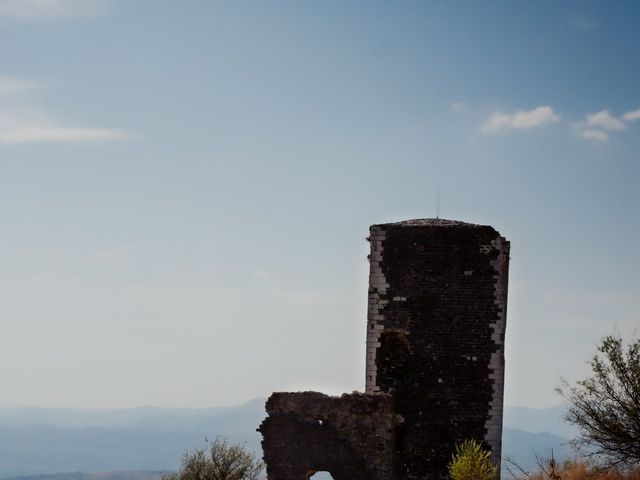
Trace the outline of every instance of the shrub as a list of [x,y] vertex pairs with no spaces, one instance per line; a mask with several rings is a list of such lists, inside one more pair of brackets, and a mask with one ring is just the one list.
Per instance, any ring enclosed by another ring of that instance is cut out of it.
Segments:
[[497,480],[498,476],[498,471],[497,467],[493,465],[490,459],[490,452],[482,447],[483,446],[474,440],[468,440],[456,446],[456,450],[448,466],[449,474],[452,480]]
[[205,446],[184,455],[181,466],[178,472],[163,476],[161,480],[257,480],[264,467],[263,462],[259,460],[256,454],[246,450],[245,446],[230,444],[224,439],[217,438],[212,442],[206,441]]
[[565,382],[559,391],[571,405],[566,419],[580,429],[580,437],[573,443],[584,455],[601,458],[609,466],[637,466],[640,462],[640,340],[631,343],[625,348],[622,339],[617,336],[607,336],[598,347],[598,351],[591,360],[592,375],[574,385]]

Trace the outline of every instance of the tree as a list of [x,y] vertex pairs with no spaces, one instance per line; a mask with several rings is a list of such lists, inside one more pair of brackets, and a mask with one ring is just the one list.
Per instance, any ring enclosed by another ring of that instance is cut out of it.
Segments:
[[602,341],[590,363],[593,374],[571,386],[565,380],[558,391],[571,404],[565,419],[579,428],[580,435],[573,443],[583,454],[602,458],[610,466],[630,466],[640,464],[640,340],[630,343],[626,349],[621,338],[617,336],[608,336]]
[[184,455],[181,466],[178,472],[163,476],[162,480],[256,480],[265,466],[255,453],[247,451],[244,445],[229,444],[225,439],[216,438],[213,442],[206,441],[205,446]]
[[456,450],[448,466],[449,475],[452,480],[497,480],[498,476],[498,472],[497,467],[493,465],[490,459],[490,452],[482,447],[483,446],[474,440],[468,440],[456,446]]

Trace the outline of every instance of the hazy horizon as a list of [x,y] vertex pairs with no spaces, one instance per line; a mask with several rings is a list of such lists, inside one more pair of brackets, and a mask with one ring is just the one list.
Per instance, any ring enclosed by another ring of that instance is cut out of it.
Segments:
[[[239,407],[209,409],[205,411],[159,410],[114,411],[76,410],[26,411],[8,412],[0,407],[0,478],[11,478],[16,476],[70,472],[95,472],[157,470],[175,470],[185,452],[201,446],[206,438],[225,437],[231,442],[243,444],[260,455],[262,435],[255,428],[265,419],[265,413],[258,403]],[[559,421],[564,409],[541,410],[506,407],[504,419],[503,452],[510,458],[516,458],[521,465],[535,465],[536,458],[534,452],[540,453],[551,448],[559,461],[570,453],[566,445],[567,439],[573,437],[575,430]]]
[[[94,406],[86,407],[80,406],[64,405],[52,407],[51,406],[34,404],[28,405],[0,405],[0,410],[40,409],[45,410],[71,410],[89,412],[102,412],[116,410],[156,409],[161,410],[187,410],[192,411],[231,408],[247,405],[259,400],[267,400],[268,397],[257,397],[235,404],[213,405],[193,407],[187,406],[136,405],[117,407],[106,407]],[[504,404],[505,408],[523,408],[535,410],[544,410],[562,407],[567,404],[562,402],[547,406],[539,407],[531,407],[524,405],[514,405]]]

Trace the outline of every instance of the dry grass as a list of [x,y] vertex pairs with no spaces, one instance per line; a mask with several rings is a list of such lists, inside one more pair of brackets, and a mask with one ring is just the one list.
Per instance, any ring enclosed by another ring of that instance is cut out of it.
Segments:
[[528,475],[526,474],[516,475],[517,480],[640,480],[640,466],[625,470],[613,469],[604,469],[582,460],[570,460],[559,466],[553,459],[539,462],[540,467],[539,471]]

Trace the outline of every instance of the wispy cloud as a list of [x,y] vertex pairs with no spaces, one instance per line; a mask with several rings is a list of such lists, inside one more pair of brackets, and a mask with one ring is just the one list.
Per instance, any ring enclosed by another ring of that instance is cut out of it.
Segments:
[[600,130],[586,129],[581,132],[581,136],[586,139],[598,143],[600,143],[608,141],[608,134],[605,132]]
[[71,125],[48,112],[29,94],[33,91],[46,87],[44,83],[28,79],[8,76],[0,76],[0,145],[14,145],[45,142],[77,142],[81,143],[114,141],[130,138],[130,134],[120,129],[91,127]]
[[623,115],[623,119],[626,121],[631,122],[635,121],[640,120],[640,108],[636,110],[628,112]]
[[15,115],[0,114],[0,145],[11,145],[44,142],[88,142],[121,140],[130,137],[127,133],[119,129],[75,127],[43,122],[37,119]]
[[0,17],[9,17],[19,19],[46,19],[95,16],[105,11],[107,4],[107,0],[0,0]]
[[482,134],[492,134],[514,130],[521,130],[534,128],[551,123],[557,122],[561,119],[550,106],[541,106],[529,111],[520,111],[510,114],[506,114],[499,111],[492,113],[481,127]]
[[626,128],[625,124],[617,118],[610,114],[609,110],[602,110],[602,111],[592,114],[587,115],[587,119],[586,122],[588,127],[598,127],[602,128],[606,130],[620,130]]

